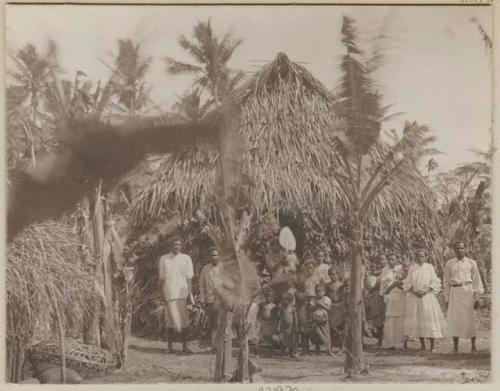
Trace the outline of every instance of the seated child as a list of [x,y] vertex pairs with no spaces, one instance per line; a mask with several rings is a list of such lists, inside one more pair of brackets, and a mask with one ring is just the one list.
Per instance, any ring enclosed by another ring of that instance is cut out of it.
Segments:
[[295,300],[295,295],[291,292],[287,292],[283,295],[280,307],[280,314],[278,326],[279,337],[282,349],[282,353],[286,354],[287,350],[291,357],[298,357],[296,350],[297,322],[297,316],[296,309],[294,304]]
[[331,354],[331,345],[329,325],[329,316],[328,312],[331,307],[331,301],[325,294],[325,286],[322,284],[316,286],[315,291],[316,295],[309,303],[309,315],[310,317],[309,330],[311,341],[315,344],[316,350],[316,354],[320,355],[320,348],[321,344],[325,345],[330,356]]
[[346,295],[344,283],[339,278],[337,270],[332,266],[329,270],[329,274],[331,281],[331,283],[327,285],[327,294],[331,301],[331,308],[329,312],[329,322],[331,341],[331,351],[337,346],[341,351],[343,348],[344,338],[344,334],[346,323]]
[[258,328],[259,337],[256,346],[256,355],[258,356],[261,352],[261,347],[264,345],[273,346],[273,336],[276,326],[275,320],[277,307],[274,301],[274,292],[271,288],[265,292],[264,297],[264,302],[260,304],[259,309],[257,316]]

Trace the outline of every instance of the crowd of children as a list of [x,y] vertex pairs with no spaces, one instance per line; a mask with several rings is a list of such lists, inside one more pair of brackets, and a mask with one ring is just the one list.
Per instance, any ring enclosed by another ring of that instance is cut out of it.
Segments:
[[294,357],[310,354],[310,345],[314,345],[316,354],[320,354],[323,347],[327,354],[332,355],[342,350],[347,308],[344,278],[335,265],[328,264],[324,251],[318,251],[313,258],[308,258],[299,266],[294,254],[289,253],[284,255],[283,268],[276,267],[274,275],[285,272],[289,278],[265,291],[263,301],[259,306],[257,314],[257,330],[256,355],[260,354],[263,347],[278,349],[283,353]]
[[[282,267],[276,265],[274,276],[285,271],[289,275],[284,283],[275,285],[264,292],[264,299],[257,309],[255,338],[257,355],[261,354],[264,347],[280,351],[293,357],[311,354],[310,346],[314,346],[316,355],[325,352],[329,355],[342,353],[344,349],[344,340],[347,323],[348,303],[348,275],[338,265],[329,261],[324,251],[320,250],[300,264],[294,254],[284,253]],[[399,345],[403,325],[404,305],[402,283],[407,274],[408,265],[398,260],[396,254],[382,255],[364,267],[364,305],[363,310],[364,334],[377,339],[377,346],[392,347]]]

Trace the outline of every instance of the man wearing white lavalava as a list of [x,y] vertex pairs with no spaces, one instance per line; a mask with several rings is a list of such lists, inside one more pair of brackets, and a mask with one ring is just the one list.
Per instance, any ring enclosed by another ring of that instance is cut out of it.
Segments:
[[460,241],[455,243],[454,248],[456,257],[448,260],[445,266],[443,281],[445,302],[447,303],[447,336],[453,337],[454,348],[454,352],[458,353],[459,338],[470,338],[471,342],[471,351],[476,352],[476,340],[477,330],[475,309],[479,306],[479,297],[484,291],[476,261],[465,256],[465,247],[463,242]]

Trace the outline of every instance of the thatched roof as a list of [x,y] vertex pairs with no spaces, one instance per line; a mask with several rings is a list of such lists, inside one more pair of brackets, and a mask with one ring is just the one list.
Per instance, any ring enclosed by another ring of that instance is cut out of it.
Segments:
[[[260,213],[266,210],[285,210],[295,213],[301,210],[314,214],[333,214],[341,197],[329,174],[335,142],[335,129],[338,125],[332,110],[334,99],[330,92],[303,67],[290,61],[285,54],[279,53],[273,62],[265,66],[240,88],[235,93],[230,99],[241,106],[241,130],[247,140],[247,149],[245,171],[255,183],[255,187],[248,190],[254,212]],[[134,198],[133,215],[136,224],[143,225],[175,209],[188,214],[199,208],[209,212],[216,209],[214,198],[218,166],[218,150],[201,143],[194,147],[171,155],[147,183],[143,185]]]
[[94,281],[90,270],[84,270],[78,250],[80,242],[68,225],[50,221],[44,223],[34,224],[30,226],[17,236],[15,240],[8,244],[7,253],[6,279],[7,297],[7,335],[23,337],[29,340],[36,334],[47,332],[53,324],[56,303],[64,318],[65,329],[77,331],[81,327],[84,314],[89,308],[90,300],[95,300]]

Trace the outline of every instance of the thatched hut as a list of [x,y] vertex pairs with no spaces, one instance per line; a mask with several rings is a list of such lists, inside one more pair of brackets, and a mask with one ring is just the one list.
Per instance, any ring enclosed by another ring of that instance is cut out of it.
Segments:
[[91,301],[96,299],[92,274],[82,266],[79,250],[80,241],[69,225],[61,223],[50,221],[29,226],[8,245],[7,254],[6,277],[7,307],[7,382],[17,382],[22,380],[22,371],[26,350],[30,346],[38,342],[57,339],[57,320],[60,320],[67,336],[80,336],[85,313],[89,310]]
[[[337,124],[333,112],[334,99],[331,93],[303,67],[290,61],[285,54],[279,53],[274,61],[261,69],[230,98],[241,107],[241,131],[246,138],[247,150],[245,171],[256,185],[248,190],[254,214],[258,216],[268,211],[284,211],[294,214],[302,210],[314,215],[331,214],[342,199],[329,177],[330,163],[335,142],[334,131]],[[199,144],[194,147],[170,156],[150,180],[137,193],[133,208],[133,217],[136,224],[143,225],[174,210],[190,216],[199,208],[209,215],[216,207],[214,198],[218,165],[218,152],[204,144]]]
[[[343,172],[338,146],[338,137],[342,137],[343,123],[336,115],[338,103],[334,95],[301,65],[291,62],[285,54],[279,53],[271,63],[263,67],[229,98],[241,107],[240,131],[246,139],[245,173],[254,183],[244,189],[248,196],[254,225],[258,225],[265,214],[269,213],[285,221],[299,238],[299,251],[324,244],[338,262],[346,260],[349,251],[346,239],[350,232],[349,219],[345,218],[349,203],[333,173]],[[132,218],[136,227],[145,228],[158,219],[167,219],[176,213],[191,219],[199,210],[216,224],[218,213],[215,197],[218,173],[218,151],[200,142],[196,146],[168,156],[147,182],[143,183],[133,198]],[[373,223],[366,232],[376,238],[383,231],[392,235],[409,220],[413,226],[424,221],[415,211],[422,207],[423,197],[414,197],[426,190],[417,170],[412,170],[392,186],[384,189],[379,196],[380,202],[373,203],[368,214]],[[366,171],[374,170],[389,148],[380,140],[367,159]],[[148,277],[155,272],[154,259],[146,257],[140,267]],[[158,293],[150,289],[142,301],[152,300]],[[159,305],[156,301],[152,306],[156,311]]]

